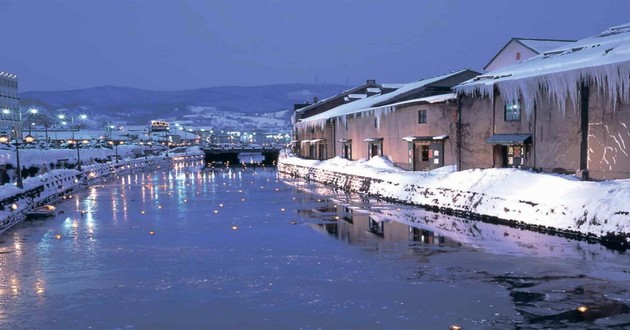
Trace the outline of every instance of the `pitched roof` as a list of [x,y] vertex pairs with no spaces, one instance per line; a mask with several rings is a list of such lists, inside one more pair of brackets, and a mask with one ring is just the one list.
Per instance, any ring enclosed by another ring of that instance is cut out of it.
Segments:
[[514,38],[519,42],[528,48],[535,52],[539,54],[560,47],[564,46],[568,44],[577,41],[575,40],[568,40],[546,39],[522,38]]
[[612,27],[597,35],[585,38],[558,48],[544,52],[523,62],[492,71],[462,83],[453,88],[459,93],[472,94],[478,92],[484,95],[493,95],[495,86],[508,101],[514,101],[521,97],[525,100],[526,112],[531,110],[535,100],[540,94],[540,87],[548,89],[548,95],[558,102],[558,106],[564,110],[567,97],[576,98],[579,81],[595,81],[600,88],[608,88],[608,95],[614,100],[621,98],[625,100],[630,100],[630,90],[626,87],[630,85],[630,22],[628,24]]
[[576,40],[549,39],[525,38],[511,38],[483,68],[485,70],[511,43],[518,43],[534,52],[538,54],[560,47],[564,46],[569,43],[575,42]]
[[372,80],[368,80],[365,84],[351,88],[340,93],[318,101],[318,102],[309,105],[301,108],[295,111],[297,113],[304,113],[308,111],[316,108],[325,104],[329,102],[340,98],[344,98],[349,95],[354,94],[363,94],[358,92],[370,88],[377,88],[378,85]]
[[[423,79],[410,83],[404,84],[398,89],[389,93],[376,95],[355,101],[351,103],[344,104],[322,113],[303,119],[301,123],[310,123],[312,124],[316,122],[320,124],[322,120],[324,121],[329,118],[338,117],[365,111],[373,110],[374,107],[383,105],[389,103],[394,102],[402,96],[406,95],[415,90],[417,90],[466,72],[473,72],[468,69],[464,69],[455,72],[427,79]],[[441,95],[431,96],[426,98],[429,103],[438,102],[442,102],[449,98]],[[452,95],[452,93],[448,93],[445,95]]]

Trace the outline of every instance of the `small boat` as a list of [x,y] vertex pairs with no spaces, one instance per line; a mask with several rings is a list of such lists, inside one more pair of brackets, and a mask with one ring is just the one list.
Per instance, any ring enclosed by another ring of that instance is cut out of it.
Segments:
[[55,206],[51,205],[44,205],[39,207],[38,207],[31,211],[26,214],[27,219],[41,219],[55,216],[56,212],[56,210]]

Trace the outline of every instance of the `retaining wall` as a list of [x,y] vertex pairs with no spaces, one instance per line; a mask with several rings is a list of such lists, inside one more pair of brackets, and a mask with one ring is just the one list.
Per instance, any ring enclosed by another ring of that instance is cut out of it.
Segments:
[[[376,178],[343,173],[312,167],[280,162],[278,166],[278,171],[283,174],[341,188],[347,191],[365,194],[393,202],[415,205],[434,211],[487,222],[523,228],[545,233],[592,241],[596,241],[612,248],[625,250],[629,246],[627,233],[597,233],[581,230],[575,230],[535,224],[537,219],[549,219],[549,217],[571,217],[578,226],[582,223],[590,221],[584,213],[580,214],[575,210],[563,205],[549,205],[520,200],[516,201],[497,196],[477,192],[465,191],[436,187],[427,188],[417,184],[393,182]],[[527,221],[519,220],[525,214],[535,214],[534,221]]]

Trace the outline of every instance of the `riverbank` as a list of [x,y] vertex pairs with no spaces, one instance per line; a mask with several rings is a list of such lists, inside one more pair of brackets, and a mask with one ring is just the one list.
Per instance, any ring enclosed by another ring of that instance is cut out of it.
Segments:
[[0,234],[17,224],[25,219],[27,213],[39,206],[57,201],[89,186],[103,182],[117,175],[123,174],[137,170],[153,170],[169,166],[174,162],[182,162],[203,160],[204,154],[197,148],[185,153],[172,153],[170,157],[166,155],[152,156],[145,156],[138,158],[128,158],[117,161],[99,163],[92,160],[90,165],[82,165],[81,170],[73,169],[61,169],[47,170],[47,162],[58,159],[60,150],[39,150],[39,155],[26,162],[25,167],[35,167],[37,163],[44,165],[36,168],[45,173],[23,179],[23,190],[11,183],[0,186]]
[[580,181],[573,176],[536,173],[513,169],[495,169],[455,171],[451,168],[444,168],[428,172],[411,172],[395,167],[387,158],[375,157],[368,161],[349,161],[338,157],[325,161],[309,160],[296,157],[284,157],[279,160],[278,171],[282,173],[401,203],[416,205],[440,212],[531,229],[561,235],[598,241],[624,250],[630,243],[630,180],[619,180],[600,182],[590,182]]

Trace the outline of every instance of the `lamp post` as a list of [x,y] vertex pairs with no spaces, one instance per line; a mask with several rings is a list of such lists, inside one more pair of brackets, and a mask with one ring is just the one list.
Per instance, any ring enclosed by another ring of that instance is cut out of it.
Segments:
[[38,109],[32,108],[28,110],[29,115],[28,118],[29,119],[27,124],[28,124],[29,133],[28,134],[30,137],[31,133],[31,126],[35,124],[31,121],[31,117],[34,116],[36,116],[38,113]]
[[115,141],[109,141],[109,144],[114,146],[115,152],[115,162],[118,163],[119,163],[119,157],[118,150],[118,146],[124,144],[124,141],[119,141],[118,143]]
[[77,151],[77,170],[81,171],[81,167],[80,152],[80,141],[77,140],[77,141],[71,139],[66,142],[69,144],[74,144]]
[[[19,147],[20,143],[21,143],[19,139],[16,139],[14,143],[10,143],[9,140],[8,136],[4,135],[0,135],[0,143],[2,143],[10,145],[14,145],[16,149],[16,163],[17,167],[16,169],[17,177],[16,184],[18,188],[23,189],[23,184],[19,154]],[[30,144],[31,143],[35,140],[33,136],[29,135],[27,135],[24,139],[25,142]]]
[[[66,118],[66,114],[62,113],[57,116],[62,126],[66,126],[67,124]],[[74,116],[70,116],[71,123],[70,124],[70,130],[72,130],[72,135],[72,139],[74,139],[74,130],[71,129],[73,129],[74,123]],[[78,117],[79,119],[83,121],[87,120],[87,117],[89,117],[85,114],[80,114]]]

